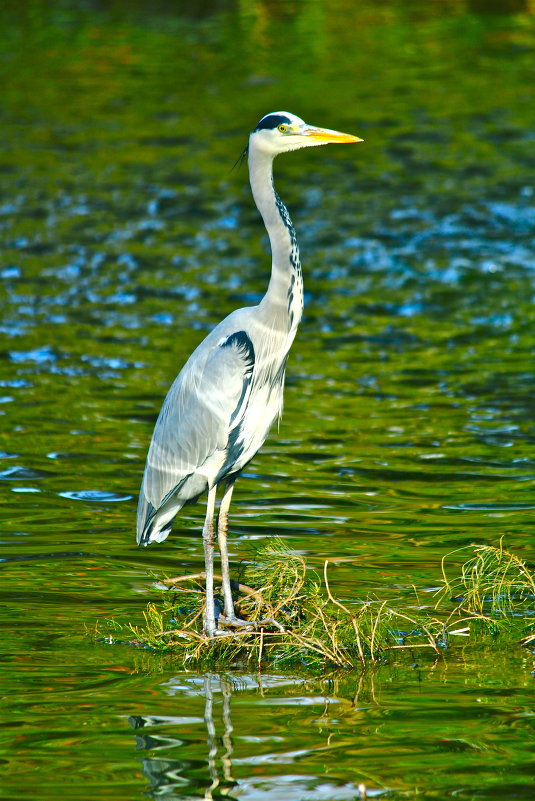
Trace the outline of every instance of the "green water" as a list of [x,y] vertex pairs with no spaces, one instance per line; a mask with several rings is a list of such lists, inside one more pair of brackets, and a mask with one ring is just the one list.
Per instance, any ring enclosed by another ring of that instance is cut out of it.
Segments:
[[1,201],[0,490],[1,550],[0,799],[235,798],[258,801],[333,801],[358,798],[361,782],[370,796],[525,800],[534,796],[533,652],[514,644],[467,644],[461,636],[438,661],[420,650],[363,675],[198,674],[164,656],[86,639],[83,631],[110,617],[137,622],[153,595],[152,574],[201,570],[203,503],[185,508],[166,543],[138,552],[134,542],[135,502],[152,427],[166,390],[189,352],[225,313],[261,298],[269,270],[266,238],[250,196],[245,169],[230,171],[257,120],[268,111],[285,108],[314,123],[360,135],[362,146],[322,148],[281,157],[276,164],[277,188],[292,212],[302,251],[307,307],[289,362],[283,422],[241,478],[234,494],[230,538],[233,563],[248,557],[252,546],[275,533],[316,567],[334,559],[331,581],[339,596],[350,601],[374,593],[404,599],[416,584],[425,603],[439,583],[442,554],[470,544],[506,544],[519,558],[534,562],[534,327],[535,225],[534,172],[535,7],[527,0],[217,2],[171,3],[7,2],[0,12],[0,157]]

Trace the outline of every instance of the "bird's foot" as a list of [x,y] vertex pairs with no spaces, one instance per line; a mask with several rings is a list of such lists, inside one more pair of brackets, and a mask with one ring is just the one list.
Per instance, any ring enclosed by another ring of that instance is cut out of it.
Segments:
[[[222,626],[227,627],[239,629],[244,628],[248,628],[252,629],[256,628],[256,622],[252,621],[248,621],[240,618],[235,615],[227,616],[221,613],[219,617],[219,622]],[[227,633],[223,631],[219,633]]]
[[[241,619],[234,615],[227,617],[222,614],[219,617],[219,622],[223,627],[227,627],[239,629],[248,629],[257,630],[264,626],[273,626],[279,630],[279,632],[284,633],[285,631],[284,627],[273,618],[267,618],[260,620],[250,621]],[[224,628],[216,630],[216,634],[226,634],[228,633]]]
[[279,632],[284,633],[285,631],[284,627],[273,618],[265,618],[255,622],[257,627],[267,626],[269,625],[273,626],[279,630]]

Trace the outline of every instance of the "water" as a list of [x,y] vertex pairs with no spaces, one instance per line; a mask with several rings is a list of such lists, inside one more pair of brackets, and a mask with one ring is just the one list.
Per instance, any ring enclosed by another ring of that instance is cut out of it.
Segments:
[[290,154],[276,162],[277,188],[292,212],[302,250],[307,306],[289,364],[284,419],[236,487],[229,544],[234,564],[274,532],[319,568],[327,557],[337,562],[330,579],[339,596],[349,600],[374,592],[403,598],[415,583],[425,597],[439,583],[442,554],[470,544],[505,544],[522,559],[533,560],[534,455],[533,392],[535,229],[533,118],[535,19],[529,2],[337,2],[202,4],[187,12],[163,1],[150,11],[142,4],[44,3],[35,1],[5,7],[0,28],[2,227],[0,406],[3,438],[0,465],[2,680],[0,798],[7,798],[230,797],[267,801],[355,799],[363,782],[370,796],[445,798],[531,798],[533,791],[533,654],[517,646],[457,644],[439,661],[421,651],[364,675],[200,675],[165,657],[86,639],[84,631],[111,617],[136,622],[153,594],[151,574],[201,570],[203,504],[187,507],[166,544],[138,552],[133,541],[135,502],[152,426],[167,388],[186,356],[223,314],[260,298],[267,279],[266,238],[251,201],[245,170],[230,172],[250,129],[265,112],[284,107],[312,122],[361,135],[365,144]]

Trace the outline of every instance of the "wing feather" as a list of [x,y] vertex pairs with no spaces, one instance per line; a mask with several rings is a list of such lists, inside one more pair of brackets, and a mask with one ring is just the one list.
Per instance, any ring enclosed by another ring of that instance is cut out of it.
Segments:
[[[147,459],[138,508],[138,541],[144,541],[148,525],[157,528],[157,511],[167,505],[168,514],[162,524],[167,524],[186,501],[198,496],[214,481],[226,459],[231,430],[238,425],[246,407],[254,366],[254,347],[245,331],[237,331],[215,342],[213,337],[207,338],[192,355],[172,385],[164,402],[155,427]],[[156,539],[159,531],[153,531],[150,539]]]

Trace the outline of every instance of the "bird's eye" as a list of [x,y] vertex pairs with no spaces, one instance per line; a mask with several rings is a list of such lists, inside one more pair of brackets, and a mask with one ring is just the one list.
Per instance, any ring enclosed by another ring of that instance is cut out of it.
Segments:
[[288,126],[285,124],[280,124],[278,127],[278,131],[281,133],[286,133],[288,129]]

